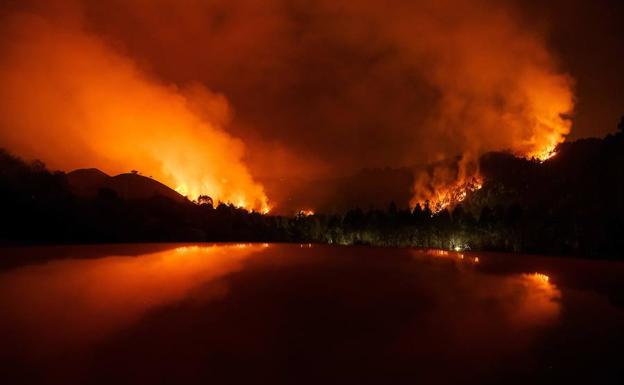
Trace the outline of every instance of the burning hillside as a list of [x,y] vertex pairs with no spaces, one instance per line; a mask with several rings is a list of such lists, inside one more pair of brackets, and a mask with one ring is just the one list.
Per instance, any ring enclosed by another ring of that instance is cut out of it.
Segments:
[[1,91],[2,128],[0,134],[1,142],[21,155],[42,159],[54,167],[68,170],[96,166],[110,173],[121,173],[136,168],[173,188],[192,199],[204,194],[240,207],[266,212],[269,204],[261,186],[255,182],[243,161],[244,147],[242,142],[224,131],[223,126],[227,124],[229,108],[224,98],[199,85],[181,88],[154,80],[138,69],[134,62],[120,55],[94,36],[79,31],[68,29],[36,17],[22,15],[13,19],[5,40],[0,80],[4,86]]
[[518,7],[506,2],[491,4],[488,0],[424,1],[393,0],[383,6],[371,0],[348,3],[320,0],[306,2],[243,0],[205,2],[137,1],[58,1],[53,5],[37,0],[1,5],[0,116],[0,145],[21,156],[41,159],[54,168],[68,170],[94,166],[112,175],[136,169],[164,183],[192,199],[200,195],[267,213],[270,203],[261,182],[303,176],[312,180],[344,177],[365,169],[400,168],[420,164],[437,164],[461,153],[461,162],[448,168],[414,175],[412,204],[428,200],[440,208],[460,199],[481,183],[476,160],[485,152],[503,150],[545,160],[570,131],[573,104],[572,79],[562,71],[542,32],[525,22]]

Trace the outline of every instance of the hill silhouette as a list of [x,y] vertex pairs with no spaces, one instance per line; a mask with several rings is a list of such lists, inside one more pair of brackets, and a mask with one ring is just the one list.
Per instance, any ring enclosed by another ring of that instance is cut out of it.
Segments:
[[96,168],[90,168],[88,169],[80,169],[67,173],[67,180],[71,189],[77,196],[91,198],[95,197],[101,189],[109,189],[122,199],[148,199],[156,196],[160,196],[168,198],[178,202],[184,202],[186,198],[171,188],[153,179],[136,173],[125,173],[114,176],[110,176]]

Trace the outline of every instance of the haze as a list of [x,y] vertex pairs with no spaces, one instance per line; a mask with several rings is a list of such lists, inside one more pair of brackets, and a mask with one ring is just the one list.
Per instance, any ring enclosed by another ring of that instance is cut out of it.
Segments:
[[[601,14],[601,5],[565,4],[565,13],[558,19],[558,5],[521,5],[509,1],[417,1],[361,2],[252,0],[183,1],[48,1],[9,2],[2,5],[0,138],[1,144],[22,157],[43,159],[50,167],[65,170],[93,166],[111,174],[137,169],[194,198],[201,194],[261,212],[282,203],[262,186],[275,178],[323,178],[350,175],[364,168],[409,167],[461,157],[452,173],[439,172],[446,184],[475,175],[475,161],[485,151],[506,150],[527,157],[545,157],[572,133],[573,137],[602,135],[609,126],[589,123],[616,122],[624,97],[616,95],[604,103],[584,101],[618,84],[617,65],[607,62],[600,71],[587,65],[583,49],[570,49],[576,40],[565,35],[576,20]],[[590,33],[580,26],[583,46],[594,45],[597,60],[607,56],[609,42],[621,42],[622,28],[612,16]],[[414,201],[430,197],[437,185],[436,176],[415,174]]]

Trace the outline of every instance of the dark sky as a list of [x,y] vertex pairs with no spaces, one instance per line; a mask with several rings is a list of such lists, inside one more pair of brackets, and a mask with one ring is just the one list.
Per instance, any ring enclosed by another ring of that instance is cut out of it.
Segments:
[[561,60],[562,67],[576,79],[576,109],[571,139],[592,136],[602,136],[614,130],[620,117],[624,115],[624,2],[617,0],[587,1],[577,0],[572,1],[556,0],[554,1],[536,1],[529,8],[524,1],[528,13],[533,17],[540,19],[547,30],[548,40]]

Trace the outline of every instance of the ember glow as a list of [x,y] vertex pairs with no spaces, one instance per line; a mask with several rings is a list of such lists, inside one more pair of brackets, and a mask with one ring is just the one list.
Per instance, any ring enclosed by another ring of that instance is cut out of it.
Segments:
[[456,205],[464,201],[469,194],[482,188],[483,180],[479,174],[471,177],[469,181],[458,181],[447,186],[445,185],[438,186],[434,188],[432,194],[424,201],[418,201],[414,204],[418,204],[422,207],[428,203],[432,213],[435,214],[445,209],[454,207]]
[[479,172],[477,161],[468,154],[453,161],[436,164],[432,167],[425,171],[418,172],[416,176],[416,184],[414,188],[414,196],[411,202],[412,207],[419,205],[422,207],[428,205],[433,215],[445,209],[451,209],[456,205],[462,202],[472,193],[481,189],[483,185],[484,181]]
[[469,263],[476,264],[480,263],[479,257],[467,255],[461,252],[461,248],[451,251],[439,249],[429,249],[413,251],[412,253],[416,258],[420,258],[423,255],[446,259],[449,260],[455,260],[464,263]]
[[105,44],[89,34],[64,28],[36,18],[24,16],[15,20],[0,73],[2,108],[2,125],[12,129],[0,131],[1,143],[24,157],[44,159],[52,167],[67,170],[97,166],[106,172],[116,174],[136,169],[168,185],[192,200],[203,194],[239,207],[268,212],[268,201],[261,185],[255,182],[243,161],[244,147],[242,142],[226,133],[222,128],[228,121],[229,107],[224,97],[198,85],[183,89],[156,81],[140,71],[132,61],[118,54]]
[[[369,0],[347,3],[323,0],[293,3],[276,0],[242,0],[202,2],[139,1],[135,0],[98,2],[59,0],[54,7],[37,0],[2,5],[0,89],[0,145],[25,158],[40,158],[52,168],[67,170],[96,166],[111,175],[137,169],[193,199],[201,195],[268,214],[271,192],[287,201],[289,194],[281,194],[290,184],[269,192],[267,180],[285,177],[328,178],[356,173],[365,168],[406,167],[436,164],[437,171],[416,171],[411,205],[429,200],[435,210],[448,207],[466,198],[481,182],[477,162],[483,152],[502,150],[545,161],[570,132],[574,106],[573,79],[561,70],[556,53],[546,43],[546,36],[522,20],[522,11],[506,1],[494,5],[485,0],[427,1],[391,0],[390,6]],[[295,212],[297,206],[284,210],[274,203],[274,212]],[[459,155],[462,160],[451,166],[443,163]],[[339,200],[330,190],[322,199]],[[302,190],[300,194],[313,197],[317,192]]]
[[526,276],[528,280],[529,279],[539,283],[548,284],[549,282],[549,276],[541,273],[535,273],[531,274],[527,274]]

